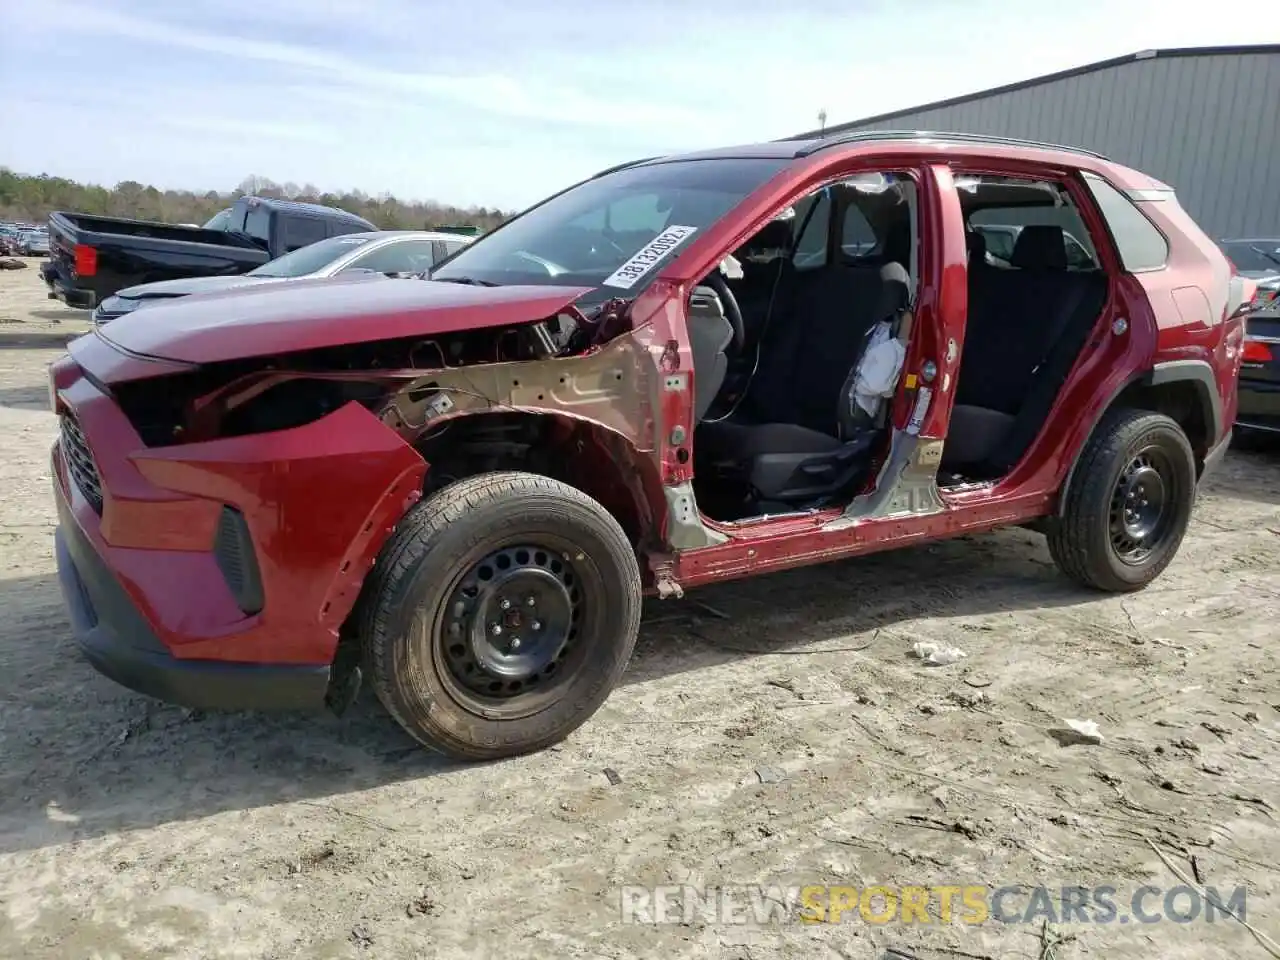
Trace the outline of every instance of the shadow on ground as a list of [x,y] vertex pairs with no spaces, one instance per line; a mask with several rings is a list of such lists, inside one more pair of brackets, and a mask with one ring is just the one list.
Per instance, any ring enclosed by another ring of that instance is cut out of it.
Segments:
[[[0,736],[0,853],[296,800],[313,801],[462,769],[415,746],[366,691],[346,715],[195,714],[132,694],[100,677],[79,658],[69,632],[54,575],[0,580]],[[883,658],[903,657],[916,620],[1088,603],[1095,595],[1075,589],[1051,567],[1042,538],[1021,529],[923,546],[698,590],[683,601],[651,601],[625,685],[644,683],[745,658],[817,651],[827,644],[862,644],[876,628],[893,628],[896,638],[875,650]]]
[[0,407],[48,411],[49,407],[49,389],[46,384],[27,386],[16,386],[0,388]]
[[1273,506],[1280,505],[1280,437],[1250,435],[1236,438],[1227,456],[1202,487],[1203,492],[1213,495],[1223,495]]
[[64,347],[71,341],[89,332],[83,326],[68,324],[66,330],[44,330],[37,332],[22,332],[13,326],[0,327],[0,350],[33,349],[58,349]]

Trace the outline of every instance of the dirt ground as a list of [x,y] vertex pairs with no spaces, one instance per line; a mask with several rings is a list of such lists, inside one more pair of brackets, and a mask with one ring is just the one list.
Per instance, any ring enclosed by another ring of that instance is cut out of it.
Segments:
[[[1205,489],[1178,561],[1148,590],[1121,600],[1075,590],[1052,567],[1042,537],[1016,529],[705,590],[650,607],[630,674],[595,718],[557,750],[491,766],[453,766],[416,749],[366,693],[347,716],[200,715],[135,696],[100,677],[76,655],[54,576],[46,368],[85,317],[46,300],[33,268],[0,275],[0,954],[3,958],[408,958],[465,957],[846,958],[1194,958],[1267,956],[1239,922],[1065,923],[910,924],[762,922],[623,923],[620,892],[628,884],[1113,886],[1122,916],[1134,890],[1200,880],[1223,893],[1246,886],[1248,923],[1280,941],[1280,452],[1235,450]],[[926,667],[907,653],[918,639],[954,644],[969,655],[954,666]],[[1067,718],[1097,721],[1102,744],[1062,746],[1049,732]]]

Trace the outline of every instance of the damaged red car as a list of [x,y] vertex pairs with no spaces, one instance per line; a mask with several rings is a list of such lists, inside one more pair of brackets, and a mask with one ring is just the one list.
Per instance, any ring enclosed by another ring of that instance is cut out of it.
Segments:
[[76,340],[51,370],[51,401],[62,425],[53,453],[59,575],[80,647],[98,670],[136,691],[195,708],[345,708],[365,679],[398,722],[423,744],[459,758],[494,758],[543,748],[593,715],[626,669],[639,627],[642,597],[1006,525],[1038,528],[1064,575],[1099,591],[1131,591],[1150,583],[1174,557],[1188,525],[1198,481],[1224,451],[1235,416],[1247,286],[1163,184],[1090,152],[979,136],[865,133],[814,141],[784,141],[641,161],[603,172],[540,203],[457,254],[427,279],[329,280],[193,297],[137,313]]

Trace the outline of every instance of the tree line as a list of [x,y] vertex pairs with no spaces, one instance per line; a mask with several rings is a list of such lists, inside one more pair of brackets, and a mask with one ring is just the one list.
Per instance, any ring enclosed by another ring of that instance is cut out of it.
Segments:
[[223,192],[212,190],[202,193],[184,190],[163,190],[133,181],[124,181],[110,188],[47,175],[23,175],[0,166],[0,218],[42,223],[53,210],[166,222],[202,224],[241,196],[252,195],[317,203],[350,211],[385,229],[427,229],[450,225],[467,225],[489,230],[513,215],[493,207],[458,207],[433,201],[403,201],[388,193],[372,196],[362,191],[325,192],[311,184],[277,183],[258,175],[246,177],[234,190]]

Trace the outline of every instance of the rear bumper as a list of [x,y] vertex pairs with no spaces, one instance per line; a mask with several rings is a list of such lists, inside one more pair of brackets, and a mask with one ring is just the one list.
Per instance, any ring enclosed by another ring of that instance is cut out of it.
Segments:
[[1251,430],[1280,433],[1280,382],[1271,382],[1246,379],[1242,377],[1238,385],[1238,406],[1235,426]]
[[49,289],[49,298],[60,300],[70,307],[81,309],[92,309],[98,300],[94,291],[73,286],[60,276],[53,260],[49,258],[40,267],[41,276]]
[[123,587],[94,551],[92,544],[79,528],[60,489],[56,489],[60,524],[54,535],[58,575],[76,641],[85,657],[96,670],[124,687],[167,702],[196,709],[229,710],[286,710],[319,708],[323,705],[331,673],[329,666],[240,664],[211,661],[182,661],[172,656],[133,604]]

